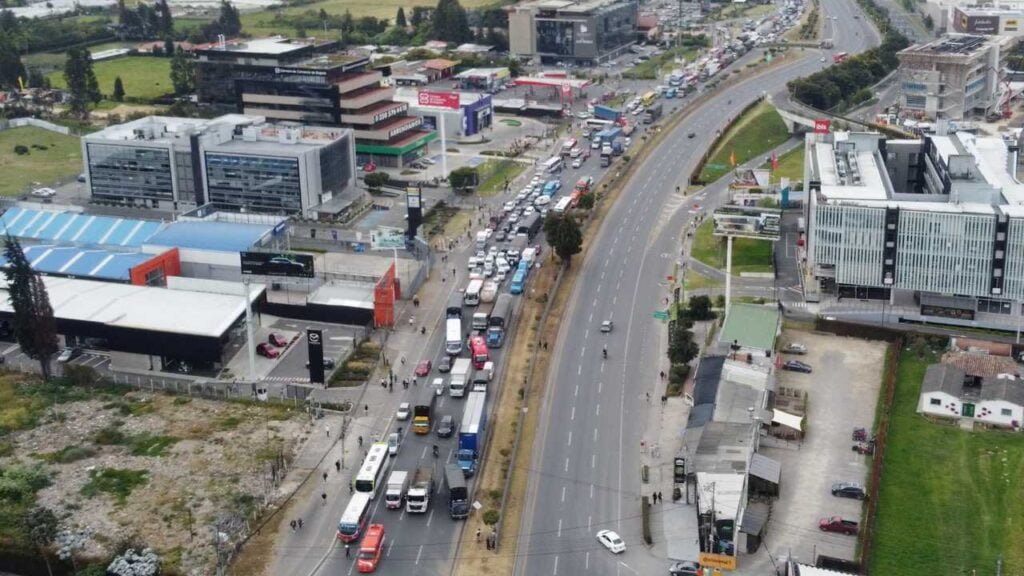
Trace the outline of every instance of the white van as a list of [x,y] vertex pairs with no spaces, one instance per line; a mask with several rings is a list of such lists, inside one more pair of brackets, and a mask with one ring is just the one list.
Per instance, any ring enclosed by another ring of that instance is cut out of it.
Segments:
[[485,250],[488,238],[488,235],[486,231],[478,231],[476,234],[476,250]]
[[388,448],[388,453],[390,457],[397,456],[401,443],[401,436],[396,432],[389,434],[387,442]]

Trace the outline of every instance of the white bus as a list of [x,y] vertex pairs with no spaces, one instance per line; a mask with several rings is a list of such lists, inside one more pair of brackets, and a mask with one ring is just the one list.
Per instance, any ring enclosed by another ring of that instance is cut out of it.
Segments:
[[477,306],[480,302],[480,296],[483,285],[483,279],[475,279],[471,280],[464,294],[464,304],[467,306]]
[[615,124],[613,121],[600,119],[596,118],[591,118],[586,120],[585,121],[585,126],[592,129],[596,129],[603,130],[611,127]]
[[543,167],[546,172],[553,173],[558,171],[562,169],[564,162],[561,157],[553,157],[548,160],[544,162]]
[[552,209],[553,213],[562,213],[566,211],[569,207],[572,201],[572,196],[564,196],[558,200],[558,201]]
[[463,345],[462,339],[461,320],[458,318],[448,318],[446,322],[446,333],[445,352],[449,355],[456,356],[461,354]]
[[376,491],[383,481],[388,455],[388,444],[384,442],[375,442],[370,447],[366,457],[356,477],[354,487],[356,492],[369,494],[370,500],[375,497]]
[[356,493],[351,496],[349,503],[339,521],[337,531],[337,538],[343,542],[348,543],[352,542],[358,539],[365,528],[370,515],[370,510],[371,496],[364,493]]

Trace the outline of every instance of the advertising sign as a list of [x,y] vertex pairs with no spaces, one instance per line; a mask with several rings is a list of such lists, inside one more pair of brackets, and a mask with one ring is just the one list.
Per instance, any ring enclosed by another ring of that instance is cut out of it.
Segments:
[[307,329],[307,333],[306,338],[307,342],[309,363],[308,366],[310,382],[322,384],[325,382],[325,377],[323,347],[323,334],[321,330]]
[[371,232],[371,247],[373,250],[390,249],[404,249],[406,244],[406,239],[403,229],[397,228],[381,227]]
[[446,108],[455,110],[459,109],[460,103],[460,98],[458,93],[432,90],[420,90],[418,93],[418,102],[420,106]]
[[713,234],[719,236],[741,237],[764,240],[777,241],[780,235],[781,210],[759,207],[727,206],[716,210],[713,214],[714,223]]
[[243,275],[255,275],[309,278],[314,278],[314,260],[312,255],[289,253],[250,252],[240,252],[241,271]]
[[699,558],[699,563],[702,568],[716,568],[728,570],[735,570],[737,566],[736,557],[722,554],[700,553]]
[[411,238],[415,237],[419,227],[423,221],[423,213],[422,194],[419,188],[410,188],[407,188],[406,204],[407,208],[407,236]]
[[830,129],[830,120],[826,119],[816,119],[814,122],[814,134],[827,134]]

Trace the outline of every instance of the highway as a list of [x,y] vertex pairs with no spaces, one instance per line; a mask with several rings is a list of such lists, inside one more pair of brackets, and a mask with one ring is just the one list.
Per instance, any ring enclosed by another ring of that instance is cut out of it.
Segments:
[[[655,526],[655,547],[648,548],[642,544],[640,520],[640,443],[657,402],[646,399],[655,393],[659,370],[666,369],[664,329],[650,314],[663,307],[668,291],[663,281],[679,257],[679,233],[695,215],[694,200],[674,193],[677,186],[686,187],[687,177],[720,128],[750,102],[764,94],[782,92],[788,80],[815,72],[832,61],[817,50],[808,50],[801,59],[730,88],[699,107],[653,150],[625,187],[588,250],[558,338],[534,448],[524,521],[519,528],[516,574],[523,576],[589,574],[665,574],[668,564],[659,528]],[[835,51],[859,52],[878,40],[866,16],[852,17],[860,11],[850,0],[822,0],[824,16],[838,15],[834,31]],[[596,531],[608,528],[621,534],[628,552],[614,557],[595,540]],[[705,213],[726,200],[721,193],[698,202]],[[614,320],[616,329],[608,335],[598,330],[603,320]],[[602,347],[608,348],[608,360],[602,360]]]

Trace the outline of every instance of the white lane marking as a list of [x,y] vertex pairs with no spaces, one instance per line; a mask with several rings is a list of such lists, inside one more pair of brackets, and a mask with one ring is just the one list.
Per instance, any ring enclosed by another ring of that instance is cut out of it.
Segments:
[[595,298],[592,305],[593,307],[597,307],[598,302],[597,298]]
[[602,363],[600,367],[600,370],[603,374],[604,370],[604,364]]
[[571,407],[571,412],[570,419],[573,420],[574,420],[575,410],[575,406]]
[[389,542],[388,548],[386,553],[386,557],[390,557],[391,552],[393,547],[395,543],[395,539],[393,537]]
[[[594,486],[592,483],[590,486],[590,498],[593,499],[594,493]],[[590,520],[588,516],[588,531],[590,526]]]
[[613,303],[612,301],[613,307],[617,302],[617,296],[614,296],[613,299]]
[[581,347],[581,355],[580,353],[581,358],[584,357],[585,357],[585,346]]
[[567,457],[565,461],[564,471],[567,472],[568,470],[569,463],[569,459]]
[[592,469],[596,467],[596,454],[592,454]]
[[561,537],[562,527],[562,519],[559,519],[558,524],[557,536],[560,537]]
[[592,322],[593,318],[593,313],[591,313],[588,319],[588,323]]
[[558,570],[558,561],[559,557],[556,555],[554,559],[554,566],[553,575],[557,576]]
[[589,552],[586,552],[585,557],[585,569],[588,570],[589,570]]
[[598,403],[596,406],[596,416],[599,416],[600,414],[600,406]]
[[598,435],[598,430],[595,426],[593,433],[593,441],[596,443]]
[[582,366],[580,365],[578,368],[578,375],[581,375],[582,370]]
[[423,549],[423,545],[422,545],[420,546],[419,546],[418,550],[414,564],[417,565],[419,564],[421,556]]
[[567,443],[570,448],[572,444],[572,432],[570,429],[568,437],[568,441]]
[[574,397],[577,396],[578,396],[579,389],[579,385],[577,384],[576,383],[574,393]]
[[598,394],[600,394],[602,390],[603,386],[603,381],[599,381],[598,386]]
[[427,518],[426,526],[429,527],[432,521],[434,511],[432,508]]
[[602,284],[599,283],[597,287],[596,292],[600,292]]
[[[604,269],[601,274],[601,279],[603,280],[605,278],[606,272]],[[607,260],[606,263],[607,265]]]
[[592,521],[592,517],[590,516],[588,516],[588,522],[587,526],[588,528],[588,532],[591,531]]
[[586,340],[589,336],[589,328],[585,330],[584,336],[584,340]]
[[564,485],[562,488],[561,501],[565,503],[566,488]]

